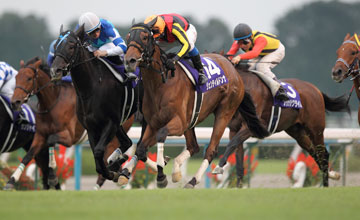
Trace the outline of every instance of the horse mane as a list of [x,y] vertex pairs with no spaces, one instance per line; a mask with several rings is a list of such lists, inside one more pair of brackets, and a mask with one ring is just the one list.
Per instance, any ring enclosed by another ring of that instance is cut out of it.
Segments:
[[31,64],[33,64],[40,60],[42,61],[42,62],[39,67],[43,72],[45,72],[51,79],[50,72],[50,68],[45,61],[37,56],[33,58],[26,62],[25,66],[27,66]]

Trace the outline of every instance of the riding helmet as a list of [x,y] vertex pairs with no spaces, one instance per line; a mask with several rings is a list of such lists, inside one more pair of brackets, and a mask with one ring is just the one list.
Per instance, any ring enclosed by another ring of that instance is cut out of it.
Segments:
[[156,38],[163,34],[165,27],[165,23],[164,19],[160,16],[154,15],[150,15],[152,16],[148,16],[145,20],[144,23],[149,25],[151,28],[152,29],[154,38]]
[[241,23],[237,25],[234,30],[233,35],[234,36],[234,40],[240,40],[248,38],[252,35],[252,29],[247,24]]
[[88,34],[100,27],[101,23],[100,24],[100,20],[98,16],[91,12],[87,12],[83,14],[82,14],[79,19],[79,26],[83,25],[84,23],[84,29],[87,34]]

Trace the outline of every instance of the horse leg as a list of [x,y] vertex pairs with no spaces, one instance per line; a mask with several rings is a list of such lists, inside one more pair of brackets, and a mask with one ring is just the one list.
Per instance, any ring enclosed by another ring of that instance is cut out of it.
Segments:
[[236,186],[239,188],[242,188],[243,186],[244,168],[243,163],[244,165],[244,151],[242,143],[241,146],[240,144],[236,150],[236,165],[235,165],[237,177],[237,182]]
[[323,173],[323,186],[327,187],[328,185],[328,165],[329,155],[325,147],[324,143],[323,132],[310,132],[310,134],[308,134],[302,126],[298,125],[294,125],[286,130],[287,133],[297,141],[297,143],[311,155],[317,163],[320,169]]
[[158,130],[156,137],[157,143],[157,171],[158,169],[157,176],[157,187],[160,188],[164,188],[167,186],[168,182],[166,176],[163,171],[165,165],[164,156],[164,143],[168,134],[168,131],[166,127],[164,127]]
[[45,142],[44,141],[43,137],[38,136],[40,135],[35,134],[34,140],[32,145],[29,150],[26,154],[22,160],[20,164],[12,175],[4,188],[4,190],[11,190],[15,188],[15,184],[20,178],[20,177],[28,163],[33,159],[35,155],[37,155],[44,145],[45,144],[40,144]]
[[118,181],[120,186],[125,185],[128,183],[131,174],[136,165],[138,160],[142,160],[142,161],[146,162],[147,158],[146,154],[147,152],[147,147],[150,146],[154,145],[156,142],[155,136],[156,132],[155,130],[151,128],[147,125],[142,139],[140,143],[138,143],[135,154],[127,164],[123,168]]
[[48,183],[49,169],[49,153],[48,149],[45,148],[41,150],[35,157],[36,164],[39,166],[42,172],[42,177],[43,189],[47,190],[51,188],[50,187]]
[[217,148],[221,138],[229,121],[230,121],[234,113],[234,111],[223,111],[225,110],[220,108],[216,111],[221,112],[221,114],[215,114],[215,122],[213,127],[214,127],[209,145],[205,153],[204,159],[200,167],[193,178],[183,187],[188,188],[194,188],[196,184],[199,184],[202,176],[209,165],[215,156],[217,152]]
[[95,187],[94,185],[94,190],[96,190],[96,191],[100,189],[106,180],[102,175],[98,174],[98,178],[97,179]]
[[247,140],[250,136],[251,138],[251,133],[249,129],[245,126],[242,126],[240,130],[234,135],[227,146],[225,152],[223,156],[220,160],[218,165],[216,166],[212,172],[214,174],[221,174],[224,172],[222,168],[227,162],[228,157],[233,153],[236,148],[243,148],[243,142]]
[[100,174],[105,178],[107,179],[116,181],[117,179],[114,174],[114,172],[109,172],[106,167],[104,160],[105,148],[115,136],[115,128],[116,128],[113,123],[109,121],[107,125],[106,124],[102,130],[99,140],[95,146],[94,149],[94,154],[96,167],[96,171]]

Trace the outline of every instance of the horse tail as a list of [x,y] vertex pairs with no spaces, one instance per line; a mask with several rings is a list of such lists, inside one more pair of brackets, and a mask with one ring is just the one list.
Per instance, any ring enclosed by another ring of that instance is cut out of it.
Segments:
[[249,93],[245,92],[244,98],[238,109],[238,110],[242,116],[252,134],[256,137],[261,139],[266,137],[270,135],[270,134],[261,122],[256,113],[256,109],[252,99]]
[[325,104],[325,109],[329,111],[336,112],[348,112],[346,113],[350,114],[350,108],[348,104],[346,96],[344,95],[337,97],[333,97],[335,98],[330,97],[324,93],[322,93]]

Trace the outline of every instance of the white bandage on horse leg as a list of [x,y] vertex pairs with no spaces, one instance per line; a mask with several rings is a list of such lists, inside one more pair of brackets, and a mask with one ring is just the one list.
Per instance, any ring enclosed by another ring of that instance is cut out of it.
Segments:
[[196,184],[198,184],[200,182],[201,178],[203,175],[205,171],[208,167],[209,165],[209,161],[206,159],[204,159],[199,169],[195,175],[196,181],[197,181]]
[[122,154],[122,153],[120,148],[116,148],[113,152],[107,159],[107,163],[110,164],[116,161]]
[[56,167],[55,151],[55,148],[53,147],[49,147],[49,167],[53,169],[57,168]]
[[157,165],[163,168],[165,166],[164,157],[164,143],[159,143],[161,142],[157,143]]
[[16,183],[19,179],[21,175],[24,170],[25,166],[23,163],[21,163],[13,174],[12,176],[15,180]]
[[134,155],[131,159],[124,167],[125,168],[127,168],[130,173],[131,173],[134,168],[136,165],[138,160],[136,155]]
[[189,151],[187,150],[185,150],[175,158],[174,162],[173,173],[180,172],[180,168],[184,161],[188,159],[191,155]]
[[135,155],[137,145],[136,147],[136,144],[134,144],[129,148],[128,149],[124,154],[129,155],[127,156],[132,157],[134,155]]

